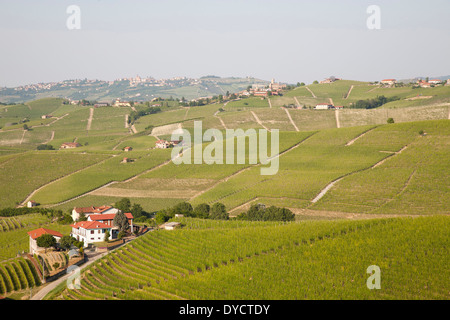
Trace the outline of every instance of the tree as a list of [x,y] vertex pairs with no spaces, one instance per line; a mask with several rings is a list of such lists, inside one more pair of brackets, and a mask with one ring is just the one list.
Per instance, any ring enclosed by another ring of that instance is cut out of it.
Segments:
[[387,121],[388,124],[393,124],[394,123],[394,119],[392,118],[388,118]]
[[60,245],[63,249],[68,250],[71,246],[76,240],[74,237],[70,236],[63,236],[60,240]]
[[131,210],[131,202],[129,198],[122,198],[122,199],[117,202],[116,202],[114,206],[118,209],[124,213],[132,211]]
[[194,212],[194,216],[198,218],[205,219],[206,219],[209,217],[210,209],[211,209],[209,205],[206,203],[202,203],[195,207]]
[[120,232],[124,232],[128,229],[129,225],[128,220],[124,213],[120,210],[119,210],[117,214],[114,216],[113,223],[115,227],[116,225],[119,229],[119,234]]
[[109,230],[106,230],[105,234],[104,235],[104,241],[107,242],[109,241],[110,234]]
[[53,265],[53,267],[55,270],[59,268],[60,264],[57,262],[56,261]]
[[36,242],[37,246],[45,248],[45,253],[47,248],[56,246],[56,239],[50,234],[44,234],[42,235],[36,239]]
[[181,202],[173,207],[172,212],[173,210],[173,215],[178,214],[182,214],[186,216],[192,216],[193,214],[193,208],[191,204],[187,202]]
[[80,212],[82,213],[79,213],[79,219],[78,217],[77,221],[87,221],[87,218],[84,212]]
[[53,146],[51,145],[46,144],[42,144],[38,146],[37,145],[37,150],[55,150]]
[[159,225],[164,223],[170,219],[170,216],[168,215],[166,210],[160,210],[162,211],[158,211],[155,216],[154,221]]
[[133,216],[134,219],[138,218],[142,216],[143,216],[143,209],[141,205],[136,203],[131,207],[131,212]]
[[210,217],[211,219],[222,220],[228,220],[229,218],[229,216],[226,210],[226,208],[224,204],[220,203],[215,203],[211,208],[210,213]]
[[319,83],[316,79],[313,83],[314,84],[318,84]]
[[29,129],[29,128],[26,123],[25,125],[24,123],[23,128],[24,130],[28,131]]

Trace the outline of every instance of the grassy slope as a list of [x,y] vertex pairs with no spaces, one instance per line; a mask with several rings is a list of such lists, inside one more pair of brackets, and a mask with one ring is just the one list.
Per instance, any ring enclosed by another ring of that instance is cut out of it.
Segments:
[[[58,298],[71,299],[90,299],[112,297],[114,291],[117,299],[322,299],[447,299],[450,283],[448,266],[449,260],[448,237],[449,217],[433,217],[429,218],[377,220],[369,221],[305,222],[282,225],[272,223],[250,222],[222,222],[205,224],[183,219],[187,226],[184,230],[152,232],[89,267],[89,272],[83,272],[80,290],[65,290]],[[381,290],[368,290],[366,283],[369,276],[366,271],[370,265],[379,265],[381,272]],[[132,259],[138,255],[141,259]],[[410,280],[414,273],[414,281]]]

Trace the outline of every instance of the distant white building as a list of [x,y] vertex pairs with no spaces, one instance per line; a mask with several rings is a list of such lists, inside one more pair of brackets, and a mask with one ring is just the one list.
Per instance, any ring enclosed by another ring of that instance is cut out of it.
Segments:
[[160,140],[156,141],[156,145],[155,143],[156,148],[165,149],[170,147],[170,143],[168,141],[164,140]]
[[381,84],[393,85],[396,84],[396,79],[383,79],[385,80],[381,80]]
[[116,99],[113,104],[113,106],[118,107],[123,107],[123,106],[127,107],[131,107],[131,106],[130,102],[124,101],[119,100],[121,99]]
[[173,230],[181,226],[181,223],[179,222],[170,222],[166,223],[160,226],[160,228],[162,228],[166,230]]
[[31,200],[27,202],[27,207],[30,208],[37,206],[37,203],[35,201]]
[[314,109],[319,110],[323,110],[332,109],[335,107],[331,104],[319,104],[315,106]]
[[431,84],[440,84],[444,81],[438,79],[435,79],[427,81]]

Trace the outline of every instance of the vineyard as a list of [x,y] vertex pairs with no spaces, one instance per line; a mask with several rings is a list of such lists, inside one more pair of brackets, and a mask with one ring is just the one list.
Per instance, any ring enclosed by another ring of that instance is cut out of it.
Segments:
[[[359,221],[312,221],[296,223],[229,222],[219,222],[216,226],[213,221],[204,222],[183,220],[187,228],[175,231],[154,231],[111,253],[87,268],[82,274],[81,289],[74,290],[65,289],[58,299],[304,299],[325,298],[338,299],[359,298],[374,299],[411,297],[418,298],[448,298],[450,286],[448,270],[444,266],[449,264],[449,217],[412,218]],[[374,263],[382,269],[383,289],[376,292],[368,290],[365,283],[367,277],[366,268]],[[415,274],[414,283],[409,281],[411,271]]]
[[40,279],[35,267],[29,259],[21,258],[17,258],[8,261],[0,263],[0,294],[3,294],[15,291],[23,290],[28,288],[32,288],[40,285],[41,283]]

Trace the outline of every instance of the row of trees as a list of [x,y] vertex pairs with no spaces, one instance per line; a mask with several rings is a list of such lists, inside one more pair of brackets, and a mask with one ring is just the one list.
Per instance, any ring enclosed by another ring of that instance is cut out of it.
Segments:
[[383,96],[377,96],[377,97],[373,99],[359,100],[354,103],[350,105],[350,108],[365,109],[371,109],[379,107],[389,102],[394,101],[400,100],[401,99],[395,96],[393,97],[386,97],[382,95]]
[[295,216],[292,211],[286,208],[282,208],[274,206],[269,206],[271,207],[266,208],[266,206],[262,204],[253,204],[247,212],[242,213],[235,218],[238,220],[261,221],[295,221]]
[[129,116],[128,121],[129,124],[133,123],[138,119],[146,115],[153,114],[161,112],[161,108],[157,107],[149,107],[145,109],[138,111],[132,111]]
[[161,224],[176,216],[174,214],[181,214],[187,217],[191,217],[205,219],[228,220],[229,216],[225,206],[221,203],[216,203],[212,206],[205,203],[200,204],[193,208],[191,204],[187,202],[181,202],[173,207],[166,209],[161,210],[156,213],[155,217],[155,221],[157,224]]

